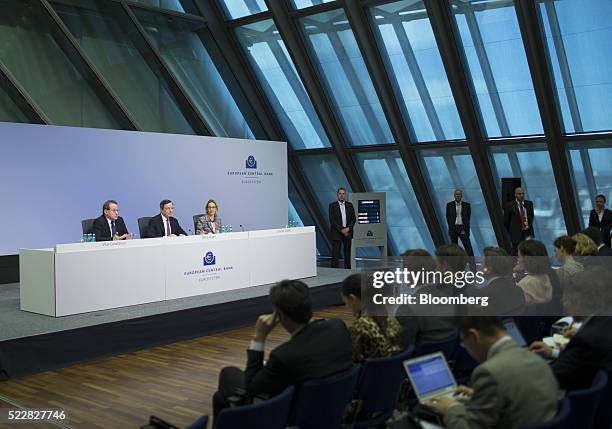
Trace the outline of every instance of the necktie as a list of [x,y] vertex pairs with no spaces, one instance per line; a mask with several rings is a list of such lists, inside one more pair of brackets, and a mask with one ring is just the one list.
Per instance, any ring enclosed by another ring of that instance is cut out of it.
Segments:
[[169,221],[168,219],[165,219],[166,227],[166,234],[164,235],[169,236],[171,235]]
[[115,237],[113,236],[117,235],[117,230],[115,222],[116,221],[112,221],[111,224],[111,237]]
[[528,228],[525,213],[525,209],[523,204],[522,202],[520,203],[519,204],[520,218],[523,231],[524,230],[526,230]]

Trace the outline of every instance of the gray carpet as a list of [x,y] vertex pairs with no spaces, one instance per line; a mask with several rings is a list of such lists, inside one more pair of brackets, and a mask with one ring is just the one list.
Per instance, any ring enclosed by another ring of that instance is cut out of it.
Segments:
[[[19,305],[19,283],[0,285],[0,341],[79,328],[89,326],[148,316],[192,308],[212,305],[267,295],[271,285],[266,285],[179,299],[119,308],[56,318],[48,316],[21,311]],[[318,276],[302,280],[311,288],[342,282],[345,277],[352,272],[351,270],[337,269],[318,267]]]

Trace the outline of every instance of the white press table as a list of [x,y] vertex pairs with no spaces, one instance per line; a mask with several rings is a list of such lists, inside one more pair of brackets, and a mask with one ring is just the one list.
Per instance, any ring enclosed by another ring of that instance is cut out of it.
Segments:
[[307,227],[191,236],[88,243],[61,244],[49,249],[20,249],[20,298],[22,310],[56,317],[237,289],[271,283],[287,278],[296,279],[316,276],[316,245],[315,228]]

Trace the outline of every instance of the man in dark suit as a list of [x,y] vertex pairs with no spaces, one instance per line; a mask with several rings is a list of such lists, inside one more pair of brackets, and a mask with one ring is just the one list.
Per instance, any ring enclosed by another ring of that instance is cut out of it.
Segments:
[[[213,398],[213,408],[215,417],[224,408],[229,405],[228,397],[238,395],[246,398],[240,404],[248,403],[250,398],[257,396],[273,396],[283,391],[286,387],[314,379],[320,379],[347,371],[352,367],[352,346],[350,334],[343,321],[338,319],[326,319],[312,320],[312,306],[308,286],[297,280],[284,280],[271,288],[270,295],[274,313],[260,316],[256,323],[254,336],[247,351],[246,371],[233,367],[223,367],[219,377],[219,387]],[[278,323],[291,335],[288,340],[271,351],[264,365],[264,351],[266,338]]]
[[469,235],[470,229],[471,207],[469,203],[462,201],[462,191],[458,189],[454,191],[454,200],[446,204],[446,217],[448,228],[448,232],[452,243],[458,244],[458,239],[460,239],[468,256],[473,256],[473,251]]
[[329,205],[329,219],[331,227],[329,236],[332,243],[332,253],[331,268],[337,268],[340,255],[340,247],[344,246],[343,258],[344,256],[344,268],[351,269],[351,242],[353,235],[353,228],[356,222],[356,217],[353,205],[349,202],[345,201],[346,193],[345,188],[340,187],[337,193],[337,200]]
[[532,202],[524,199],[526,195],[521,187],[515,189],[515,199],[507,203],[504,208],[504,225],[509,235],[512,246],[512,255],[516,256],[518,253],[518,244],[529,237],[534,237],[533,220],[534,222],[534,210]]
[[132,235],[128,231],[123,219],[119,215],[118,203],[114,200],[107,200],[103,205],[103,214],[94,220],[92,230],[95,235],[96,241],[127,240],[131,239]]
[[562,389],[570,390],[586,388],[590,386],[597,371],[612,367],[612,317],[609,317],[612,303],[609,287],[612,282],[612,273],[601,267],[595,267],[575,274],[564,290],[563,301],[567,311],[576,319],[578,315],[583,321],[581,326],[562,351],[551,348],[539,341],[535,342],[530,346],[531,350],[548,358],[556,359],[550,365]]
[[595,208],[590,213],[588,227],[596,227],[600,229],[603,243],[610,247],[611,243],[612,215],[612,211],[606,208],[605,207],[606,199],[604,195],[601,194],[596,196],[595,201]]
[[165,199],[160,202],[160,214],[151,218],[147,227],[146,236],[150,238],[169,236],[175,237],[178,236],[184,236],[188,234],[181,228],[177,219],[172,216],[174,207],[172,201]]

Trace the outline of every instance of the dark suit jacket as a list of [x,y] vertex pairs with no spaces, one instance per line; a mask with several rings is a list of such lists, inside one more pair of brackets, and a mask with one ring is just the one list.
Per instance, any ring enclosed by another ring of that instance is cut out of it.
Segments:
[[[520,214],[516,199],[514,199],[507,203],[504,208],[504,225],[509,234],[512,243],[516,243],[520,242],[522,227],[520,219]],[[523,201],[531,234],[534,235],[534,229],[533,225],[534,217],[534,212],[533,203],[527,199]]]
[[[446,217],[448,228],[449,234],[453,234],[452,228],[454,227],[457,213],[456,212],[456,204],[454,200],[446,204]],[[464,228],[466,235],[469,235],[471,212],[471,205],[463,201],[461,203],[461,216]]]
[[598,251],[598,256],[612,256],[612,249],[606,245],[603,245]]
[[267,363],[263,363],[264,353],[251,350],[247,350],[248,358],[245,374],[245,386],[250,397],[265,394],[275,395],[283,391],[286,387],[310,380],[323,378],[346,371],[352,367],[352,346],[350,333],[342,320],[336,319],[322,319],[313,321],[287,341],[271,351]]
[[551,367],[562,389],[570,390],[586,388],[590,386],[595,375],[598,370],[607,368],[612,366],[612,317],[596,316],[589,319],[586,323],[571,340],[556,360],[552,362]]
[[521,314],[522,310],[525,305],[525,298],[523,290],[517,286],[516,282],[512,276],[501,276],[492,278],[484,287],[474,287],[466,292],[474,296],[488,297],[488,305],[487,312],[492,315],[498,315],[500,316]]
[[[111,231],[106,216],[102,215],[95,219],[93,225],[92,229],[97,241],[108,241],[112,240]],[[122,218],[123,217],[118,217],[117,221],[115,221],[115,225],[117,230],[117,234],[120,236],[128,233],[127,228]]]
[[609,245],[610,241],[610,236],[612,225],[612,211],[606,208],[602,217],[601,223],[594,209],[590,213],[588,227],[596,227],[600,229],[604,243]]
[[[329,238],[333,241],[342,240],[345,236],[341,233],[342,225],[342,217],[338,201],[335,201],[329,205],[329,217],[331,228]],[[346,219],[346,226],[349,227],[349,234],[348,238],[352,240],[353,232],[353,228],[356,222],[356,217],[354,208],[351,202],[345,201]]]
[[[147,230],[147,238],[161,237],[165,236],[165,226],[161,214],[158,214],[150,219]],[[171,231],[172,234],[179,235],[188,235],[180,226],[177,219],[171,216],[169,219]]]

